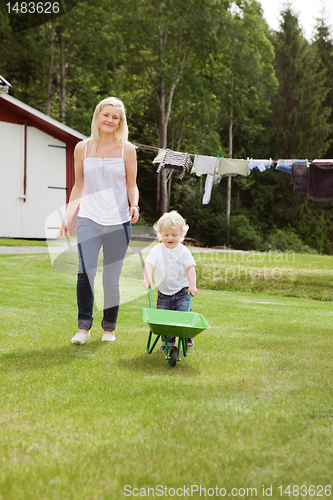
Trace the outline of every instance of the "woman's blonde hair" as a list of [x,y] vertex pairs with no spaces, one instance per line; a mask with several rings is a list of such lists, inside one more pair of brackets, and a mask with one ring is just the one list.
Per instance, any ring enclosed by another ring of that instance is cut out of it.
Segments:
[[84,142],[89,142],[92,147],[92,154],[95,155],[99,138],[99,131],[98,122],[100,113],[106,106],[110,105],[116,107],[120,112],[120,122],[118,127],[115,132],[115,137],[121,147],[127,142],[128,138],[128,127],[126,117],[126,112],[124,104],[121,100],[115,97],[108,97],[98,103],[95,109],[92,120],[91,127],[91,136]]
[[158,221],[154,224],[153,228],[159,240],[162,241],[161,232],[166,228],[175,228],[181,232],[181,236],[180,241],[183,241],[188,231],[189,227],[186,223],[186,221],[177,211],[173,210],[173,211],[163,214]]

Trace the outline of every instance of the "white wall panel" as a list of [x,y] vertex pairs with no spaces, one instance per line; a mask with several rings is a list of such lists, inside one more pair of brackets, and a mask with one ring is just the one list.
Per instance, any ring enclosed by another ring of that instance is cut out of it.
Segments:
[[0,121],[0,237],[37,238],[46,238],[45,222],[51,213],[66,204],[66,144],[33,127],[27,127],[26,199],[26,202],[22,200],[24,185],[24,125],[13,124]]
[[22,231],[23,225],[22,214],[24,202],[23,203],[24,173],[24,125],[14,124],[0,121],[0,237],[19,237]]
[[45,222],[49,215],[66,203],[66,144],[56,139],[33,127],[28,127],[27,136],[27,182],[25,224],[25,237],[46,238],[45,227]]

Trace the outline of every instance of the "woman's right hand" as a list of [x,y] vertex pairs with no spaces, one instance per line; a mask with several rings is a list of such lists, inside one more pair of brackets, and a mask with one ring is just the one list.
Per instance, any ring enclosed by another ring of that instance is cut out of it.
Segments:
[[65,241],[66,239],[69,235],[67,227],[65,223],[65,221],[63,221],[59,229],[59,230],[58,234],[61,239]]

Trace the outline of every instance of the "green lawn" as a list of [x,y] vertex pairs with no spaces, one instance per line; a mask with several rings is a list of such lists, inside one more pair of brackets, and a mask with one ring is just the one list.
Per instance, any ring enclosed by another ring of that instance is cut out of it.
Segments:
[[47,246],[47,242],[46,241],[38,240],[16,239],[12,238],[0,238],[0,246]]
[[317,299],[333,301],[333,256],[321,255],[298,254],[287,252],[267,252],[263,253],[249,252],[247,253],[214,253],[194,255],[197,265],[198,282],[200,287],[215,290],[251,292],[253,293],[262,292],[281,296]]
[[[331,497],[328,485],[332,485],[333,455],[332,321],[333,305],[329,300],[312,300],[271,294],[201,289],[193,302],[194,311],[202,313],[212,327],[198,336],[188,356],[170,370],[161,351],[146,354],[148,329],[141,319],[140,308],[149,306],[146,293],[122,304],[115,343],[101,343],[101,311],[96,310],[91,339],[83,346],[73,346],[69,340],[76,331],[75,273],[58,272],[53,269],[48,254],[0,256],[1,281],[0,310],[1,323],[0,342],[1,405],[0,410],[0,500],[111,500],[137,496],[155,498],[206,498],[228,497],[295,498],[299,486],[299,498]],[[323,276],[332,276],[333,258],[312,256],[315,274],[319,268]],[[130,280],[125,266],[122,290],[134,290],[140,281]],[[300,262],[294,265],[300,279],[308,261]],[[204,256],[194,257],[200,263]]]

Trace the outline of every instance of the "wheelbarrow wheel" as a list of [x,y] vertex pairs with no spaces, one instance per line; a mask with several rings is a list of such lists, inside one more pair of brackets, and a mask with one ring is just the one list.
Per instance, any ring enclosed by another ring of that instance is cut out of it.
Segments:
[[172,347],[169,352],[168,363],[170,367],[174,367],[176,364],[178,355],[178,351],[176,347]]

